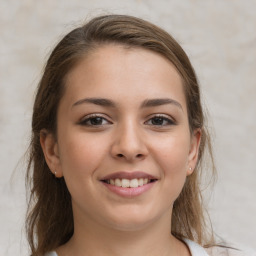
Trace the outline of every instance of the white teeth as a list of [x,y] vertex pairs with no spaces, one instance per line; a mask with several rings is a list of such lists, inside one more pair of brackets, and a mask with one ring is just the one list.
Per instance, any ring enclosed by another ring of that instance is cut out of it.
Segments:
[[130,187],[135,188],[139,186],[139,184],[138,179],[132,179],[130,182]]
[[143,179],[143,184],[147,184],[148,183],[148,179],[146,178]]
[[117,179],[119,178],[115,179],[106,180],[106,183],[116,186],[126,188],[130,187],[132,188],[136,188],[140,186],[142,186],[149,183],[150,181],[150,179],[146,178],[143,179],[143,178],[128,180],[130,179]]
[[127,179],[122,179],[122,187],[126,188],[130,186],[130,181]]
[[115,179],[115,186],[117,186],[121,187],[122,185],[122,183],[120,179]]

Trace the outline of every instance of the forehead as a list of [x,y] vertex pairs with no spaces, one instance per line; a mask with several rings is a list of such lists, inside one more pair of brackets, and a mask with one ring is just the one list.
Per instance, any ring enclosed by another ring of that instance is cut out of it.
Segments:
[[166,58],[155,52],[140,48],[130,48],[120,45],[109,44],[102,46],[92,51],[81,60],[70,72],[67,76],[66,83],[66,94],[74,100],[83,96],[95,97],[102,96],[110,98],[118,96],[132,97],[134,101],[141,96],[152,98],[153,97],[170,97],[177,98],[184,103],[185,97],[184,97],[182,81],[181,77],[172,63]]

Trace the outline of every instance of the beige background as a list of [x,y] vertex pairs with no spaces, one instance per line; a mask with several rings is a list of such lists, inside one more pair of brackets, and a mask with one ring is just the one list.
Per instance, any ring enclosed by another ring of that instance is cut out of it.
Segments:
[[214,145],[217,165],[219,173],[219,179],[209,203],[210,212],[216,233],[229,242],[250,252],[256,250],[256,108],[256,0],[250,0],[157,0],[129,0],[125,1],[111,0],[106,1],[98,0],[87,0],[59,1],[55,0],[37,1],[0,0],[0,161],[0,223],[1,227],[0,236],[0,255],[26,255],[26,241],[23,233],[25,208],[26,202],[24,184],[24,162],[21,158],[28,144],[30,133],[30,118],[34,92],[46,57],[58,39],[76,25],[84,21],[86,17],[90,17],[100,13],[122,13],[135,15],[149,20],[161,26],[171,33],[181,44],[187,52],[198,74],[204,96],[204,102],[208,107],[211,117],[210,128],[216,136]]

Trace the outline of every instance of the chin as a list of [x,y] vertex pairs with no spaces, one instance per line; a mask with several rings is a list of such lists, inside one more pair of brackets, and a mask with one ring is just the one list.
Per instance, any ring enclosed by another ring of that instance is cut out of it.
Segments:
[[111,217],[112,221],[109,221],[112,223],[108,223],[115,229],[121,231],[136,231],[141,230],[145,228],[154,222],[157,217],[147,214],[143,213],[143,211],[138,212],[126,211],[125,213],[121,213]]

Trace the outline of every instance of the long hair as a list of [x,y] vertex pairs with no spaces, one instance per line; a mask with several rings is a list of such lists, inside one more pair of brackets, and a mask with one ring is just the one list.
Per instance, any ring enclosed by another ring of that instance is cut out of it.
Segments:
[[57,45],[52,52],[47,62],[41,79],[38,86],[33,109],[32,124],[32,135],[29,150],[29,159],[27,171],[27,185],[30,189],[30,197],[27,214],[26,224],[28,240],[31,248],[31,256],[41,255],[65,243],[71,238],[74,228],[70,193],[67,188],[64,178],[56,179],[47,166],[40,143],[40,130],[45,129],[57,136],[56,131],[57,121],[57,111],[60,100],[65,91],[65,82],[67,74],[90,52],[106,44],[119,44],[129,47],[148,49],[161,55],[170,61],[175,67],[182,79],[188,112],[189,125],[191,133],[196,129],[201,129],[202,134],[197,165],[192,175],[188,176],[181,193],[174,203],[171,230],[172,234],[179,239],[187,238],[206,246],[212,243],[212,233],[206,220],[200,186],[201,174],[208,171],[203,164],[203,159],[206,151],[210,157],[206,160],[212,162],[211,175],[215,172],[210,138],[208,134],[200,97],[200,90],[195,72],[186,54],[173,37],[160,28],[144,20],[130,16],[122,15],[107,15],[94,18],[84,25],[75,29],[66,35]]

